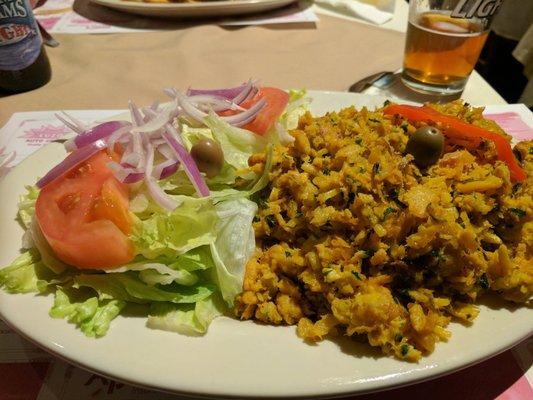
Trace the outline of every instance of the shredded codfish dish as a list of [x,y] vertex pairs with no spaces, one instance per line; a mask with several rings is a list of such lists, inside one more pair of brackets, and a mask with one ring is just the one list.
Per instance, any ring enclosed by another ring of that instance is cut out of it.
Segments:
[[[449,340],[451,334],[447,328],[452,320],[471,325],[479,313],[476,302],[483,294],[490,293],[512,302],[530,306],[533,289],[533,140],[517,143],[510,157],[502,150],[511,140],[498,125],[482,116],[483,108],[473,108],[458,101],[444,105],[426,105],[424,115],[440,115],[438,119],[396,111],[388,104],[377,110],[348,108],[316,118],[309,113],[301,117],[297,129],[291,131],[293,143],[273,147],[268,185],[256,197],[259,209],[253,224],[258,248],[247,265],[242,293],[236,299],[235,314],[242,319],[253,319],[270,324],[297,325],[297,335],[306,341],[316,342],[335,335],[346,335],[365,340],[385,353],[406,361],[416,361],[433,351],[437,342]],[[267,152],[254,154],[249,160],[250,170],[261,172],[270,161]],[[455,134],[466,123],[474,133],[463,137]],[[444,132],[442,146],[437,145],[432,135],[435,130]],[[485,137],[475,137],[476,128],[486,132]]]

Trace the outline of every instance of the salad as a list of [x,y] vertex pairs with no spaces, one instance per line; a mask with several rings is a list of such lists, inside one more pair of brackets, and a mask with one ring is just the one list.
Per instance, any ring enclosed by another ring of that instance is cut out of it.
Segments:
[[[293,141],[287,131],[296,127],[299,118],[309,107],[304,91],[286,92],[280,89],[260,86],[251,80],[237,87],[212,90],[164,90],[172,101],[140,108],[129,102],[130,120],[113,120],[89,127],[65,113],[57,117],[77,134],[65,142],[66,158],[39,179],[20,200],[18,218],[25,230],[22,254],[8,266],[0,270],[0,286],[10,293],[54,293],[54,303],[49,313],[52,318],[63,318],[74,324],[88,337],[100,337],[106,334],[113,319],[129,308],[141,309],[146,314],[148,327],[188,334],[204,334],[213,319],[231,308],[237,294],[241,293],[245,265],[256,249],[252,222],[258,207],[249,197],[266,186],[271,162],[271,144]],[[268,155],[262,174],[251,173],[247,166],[249,156],[265,149]]]

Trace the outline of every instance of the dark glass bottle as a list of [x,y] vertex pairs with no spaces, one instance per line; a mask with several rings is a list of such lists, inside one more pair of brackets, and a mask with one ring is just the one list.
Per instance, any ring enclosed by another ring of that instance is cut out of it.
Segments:
[[15,92],[21,92],[31,90],[44,85],[50,80],[51,74],[50,64],[44,48],[42,39],[28,0],[0,0],[0,89]]

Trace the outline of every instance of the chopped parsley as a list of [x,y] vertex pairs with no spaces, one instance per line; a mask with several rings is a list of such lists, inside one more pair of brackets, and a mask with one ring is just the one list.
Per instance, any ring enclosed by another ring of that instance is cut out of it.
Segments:
[[395,188],[391,190],[388,195],[390,199],[394,201],[399,207],[403,209],[407,208],[407,206],[399,200],[398,195],[399,197],[399,190],[396,188]]
[[323,168],[322,173],[325,175],[329,175],[331,171],[328,167],[324,167],[326,168]]
[[530,155],[533,154],[533,146],[530,146],[528,150],[528,152]]
[[375,163],[372,170],[375,175],[379,174],[380,170],[380,165],[379,163]]
[[365,258],[369,258],[373,256],[375,252],[374,250],[368,249],[363,251],[365,252]]
[[361,145],[363,141],[362,138],[357,138],[355,141],[356,144]]
[[490,287],[487,276],[484,272],[484,274],[482,274],[478,280],[478,284],[481,288],[486,290]]
[[401,333],[397,333],[395,336],[395,338],[394,338],[396,342],[401,342],[402,338],[403,340],[403,335]]
[[363,167],[359,167],[359,173],[365,173],[366,171],[367,170]]
[[330,116],[330,120],[331,122],[334,126],[337,125],[340,119],[338,115],[336,113],[332,113],[328,116]]
[[387,207],[384,212],[383,215],[383,220],[386,219],[388,215],[397,211],[395,208],[391,207]]
[[523,210],[519,208],[509,208],[509,211],[513,212],[515,214],[520,218],[524,217],[526,214],[527,213]]
[[362,277],[361,276],[357,271],[352,271],[352,273],[355,277],[357,279],[360,281],[362,281]]
[[267,208],[268,203],[266,198],[259,197],[261,198],[258,199],[258,204],[259,208]]
[[298,211],[295,215],[296,218],[300,218],[303,217],[303,213],[300,211]]
[[265,218],[268,226],[270,227],[268,228],[273,228],[276,224],[276,220],[274,216],[275,215],[267,215]]
[[401,354],[402,356],[406,356],[408,354],[410,346],[407,344],[403,344],[401,347]]
[[442,251],[442,250],[433,249],[430,253],[432,257],[436,259],[439,262],[444,261],[444,257]]
[[289,251],[285,251],[285,257],[287,258],[291,257],[291,252]]

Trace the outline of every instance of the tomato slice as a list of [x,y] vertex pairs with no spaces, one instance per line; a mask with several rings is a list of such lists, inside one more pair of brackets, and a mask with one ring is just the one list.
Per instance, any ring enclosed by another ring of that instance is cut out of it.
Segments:
[[61,260],[77,268],[102,269],[112,268],[131,261],[134,256],[134,248],[127,235],[131,232],[132,221],[129,211],[128,188],[114,177],[107,165],[112,158],[103,151],[96,154],[73,170],[44,187],[39,194],[36,204],[36,216],[40,227],[50,246]]
[[280,89],[269,87],[261,87],[253,98],[242,103],[241,104],[242,107],[248,109],[254,105],[258,101],[264,97],[267,101],[267,105],[263,108],[252,122],[242,127],[260,135],[265,135],[283,113],[289,101],[289,94],[286,92]]

